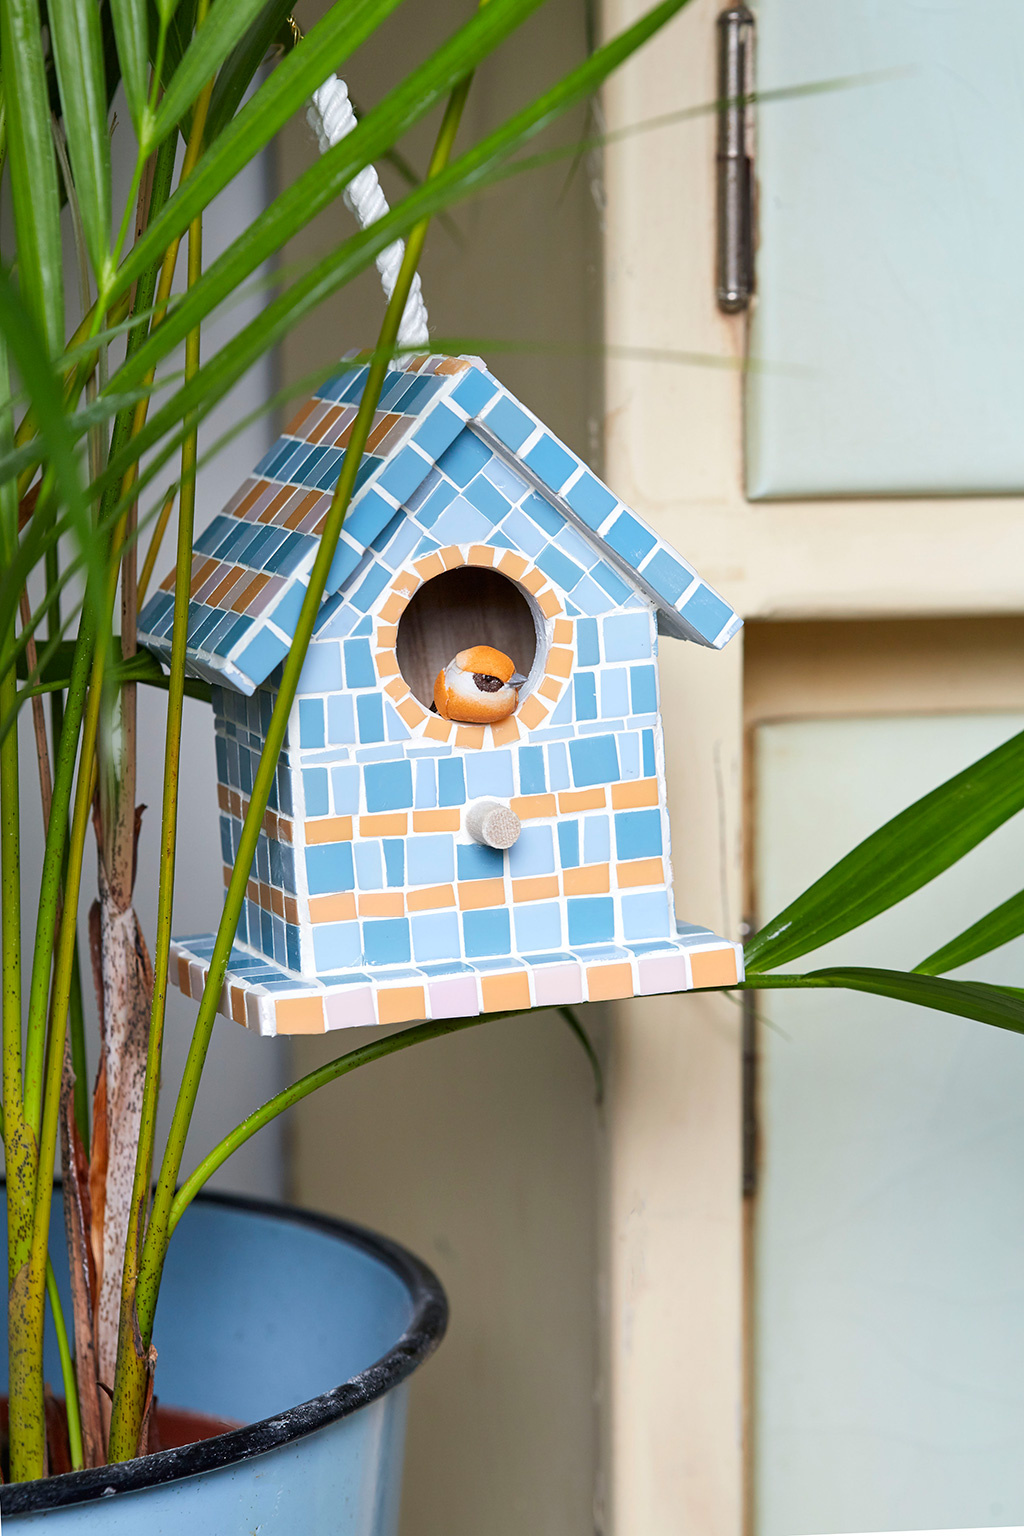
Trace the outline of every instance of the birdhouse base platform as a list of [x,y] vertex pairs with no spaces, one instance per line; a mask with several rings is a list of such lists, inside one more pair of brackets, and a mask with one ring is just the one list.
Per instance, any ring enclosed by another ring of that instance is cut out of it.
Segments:
[[[743,979],[742,947],[698,926],[680,925],[672,938],[631,944],[582,946],[553,953],[380,967],[311,980],[290,972],[243,945],[233,948],[218,1011],[262,1035],[318,1034],[341,1028],[394,1025],[424,1020],[462,1017],[730,986]],[[214,945],[213,934],[175,940],[171,954],[171,975],[185,995],[198,1000],[203,992]]]

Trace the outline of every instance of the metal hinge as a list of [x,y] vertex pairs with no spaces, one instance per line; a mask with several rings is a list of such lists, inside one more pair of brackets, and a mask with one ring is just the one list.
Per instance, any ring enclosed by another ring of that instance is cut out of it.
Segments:
[[753,152],[754,134],[752,105],[754,37],[754,17],[746,5],[731,5],[718,16],[717,236],[716,300],[721,311],[732,314],[746,310],[754,289],[754,184]]

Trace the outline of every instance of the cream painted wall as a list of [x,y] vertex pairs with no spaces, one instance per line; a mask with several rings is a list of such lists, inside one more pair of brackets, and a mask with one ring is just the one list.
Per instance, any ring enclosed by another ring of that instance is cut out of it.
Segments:
[[[292,1193],[303,1204],[353,1217],[405,1241],[437,1269],[451,1297],[452,1325],[440,1352],[412,1384],[402,1536],[587,1536],[594,1530],[597,1469],[598,1148],[601,1124],[588,1065],[560,1019],[544,1014],[431,1043],[360,1073],[308,1101],[291,1125]],[[456,214],[457,239],[435,224],[423,262],[423,282],[434,338],[460,336],[571,445],[595,460],[600,365],[587,348],[599,337],[599,216],[586,163],[569,182],[567,161],[542,174],[511,181]],[[578,0],[551,0],[474,83],[461,142],[467,144],[584,56],[584,9]],[[405,6],[346,71],[355,101],[366,106],[470,12],[463,0]],[[284,377],[293,381],[352,347],[372,344],[382,312],[379,286],[371,273],[284,344]],[[287,259],[309,259],[353,227],[341,205],[323,216]],[[310,134],[298,123],[284,138],[279,174],[285,182],[316,152]],[[361,1033],[295,1043],[298,1071],[357,1043]],[[416,165],[424,165],[435,118],[402,147]],[[582,131],[581,117],[559,130],[561,142]],[[594,1008],[587,1023],[602,1039],[601,1010]],[[527,345],[507,354],[487,340]],[[398,189],[394,174],[381,168],[390,195]],[[306,26],[317,12],[312,4],[297,13]]]

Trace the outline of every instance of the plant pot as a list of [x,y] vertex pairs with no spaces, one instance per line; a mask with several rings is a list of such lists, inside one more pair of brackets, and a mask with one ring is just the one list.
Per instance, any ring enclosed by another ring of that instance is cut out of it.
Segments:
[[[447,1323],[447,1301],[435,1275],[406,1250],[367,1230],[272,1203],[209,1194],[188,1208],[170,1245],[153,1338],[159,1353],[156,1386],[159,1400],[246,1425],[188,1446],[139,1457],[131,1462],[1,1488],[3,1531],[45,1528],[46,1536],[246,1536],[257,1530],[261,1536],[394,1536],[397,1524],[408,1376],[438,1345]],[[64,1225],[58,1196],[54,1203],[50,1248],[60,1275]],[[48,1319],[45,1367],[47,1380],[60,1392],[59,1359]],[[6,1329],[0,1356],[6,1367]]]

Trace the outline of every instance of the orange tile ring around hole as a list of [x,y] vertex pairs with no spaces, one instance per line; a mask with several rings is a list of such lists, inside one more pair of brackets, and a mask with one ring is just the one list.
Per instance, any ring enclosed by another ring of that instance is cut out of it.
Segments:
[[[483,545],[441,547],[397,573],[376,613],[374,659],[380,684],[388,691],[403,722],[414,734],[475,749],[504,745],[519,735],[519,726],[529,731],[545,723],[569,684],[575,664],[575,624],[566,616],[563,604],[545,574],[520,554]],[[442,572],[460,566],[492,567],[521,587],[553,627],[545,672],[512,717],[493,726],[468,728],[443,720],[423,707],[407,687],[399,698],[393,684],[402,677],[397,660],[397,630],[403,612],[420,587]]]

